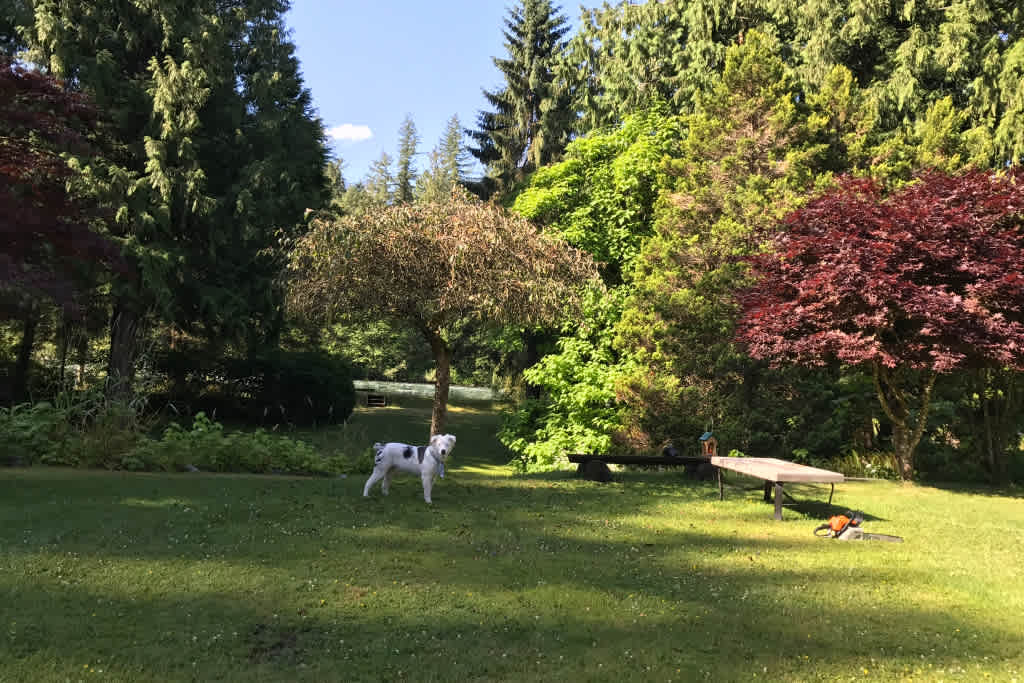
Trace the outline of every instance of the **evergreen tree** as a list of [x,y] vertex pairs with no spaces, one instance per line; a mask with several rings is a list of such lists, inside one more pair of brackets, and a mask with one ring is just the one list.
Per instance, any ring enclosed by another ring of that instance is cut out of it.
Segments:
[[522,0],[519,5],[508,10],[504,34],[508,58],[493,60],[505,79],[505,86],[495,91],[484,90],[484,95],[493,110],[479,112],[477,119],[477,129],[466,131],[477,145],[469,150],[484,165],[500,191],[506,190],[530,171],[556,160],[564,149],[575,117],[564,87],[558,76],[557,63],[566,46],[563,39],[569,28],[560,7],[553,7],[550,0]]
[[340,211],[343,200],[347,187],[343,172],[345,163],[339,156],[327,162],[325,169],[325,175],[328,189],[330,196],[330,204],[332,209],[336,211]]
[[136,263],[136,277],[115,280],[108,375],[111,380],[132,378],[136,346],[147,312],[205,340],[216,349],[232,341],[247,346],[273,344],[283,322],[282,294],[273,283],[281,265],[278,244],[293,235],[307,207],[318,207],[327,196],[323,173],[326,157],[322,125],[314,116],[283,21],[289,3],[283,0],[246,0],[228,5],[208,0],[183,5],[166,1],[118,6],[93,0],[36,1],[36,22],[28,38],[32,58],[86,91],[111,120],[104,132],[116,148],[109,165],[84,169],[95,193],[112,201],[116,219],[107,224],[111,234],[121,239]]
[[414,160],[420,140],[414,123],[408,114],[399,128],[399,146],[395,179],[394,198],[395,202],[411,202],[417,174],[414,165]]
[[392,158],[384,151],[379,158],[372,163],[364,184],[366,192],[375,204],[382,205],[391,204],[395,195],[393,189],[395,182],[392,172]]
[[420,176],[417,186],[417,198],[421,201],[437,201],[451,195],[454,188],[464,183],[466,179],[469,153],[463,143],[463,131],[458,116],[454,114],[448,122],[443,136],[431,153],[429,169]]
[[744,31],[771,22],[771,15],[765,7],[776,8],[783,16],[795,0],[782,0],[767,4],[758,0],[709,0],[699,3],[682,0],[661,0],[641,3],[621,2],[613,6],[608,3],[583,13],[581,29],[571,40],[565,53],[563,70],[570,85],[574,107],[582,116],[579,125],[581,132],[619,123],[628,115],[660,103],[669,103],[673,113],[689,113],[693,111],[697,95],[711,88],[716,73],[724,68],[725,50],[730,44],[741,42]]

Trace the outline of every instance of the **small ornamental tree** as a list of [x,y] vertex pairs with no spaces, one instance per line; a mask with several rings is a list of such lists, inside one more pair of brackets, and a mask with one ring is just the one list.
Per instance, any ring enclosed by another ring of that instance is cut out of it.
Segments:
[[914,468],[913,453],[926,427],[933,385],[938,374],[973,366],[1024,368],[1024,173],[1003,175],[974,171],[955,176],[932,171],[918,177],[916,182],[888,196],[872,181],[850,179],[787,217],[773,251],[752,259],[756,285],[742,296],[743,312],[736,336],[755,358],[815,365],[834,360],[869,367],[882,409],[892,423],[894,448],[904,480],[911,478]]
[[431,349],[436,366],[436,385],[430,434],[445,431],[453,337],[462,322],[471,319],[498,325],[513,323],[531,325],[554,322],[575,304],[577,286],[596,279],[596,269],[590,258],[551,235],[541,233],[530,223],[493,205],[455,194],[445,201],[376,207],[357,217],[313,221],[309,232],[295,245],[290,266],[289,303],[292,311],[309,318],[329,321],[341,313],[353,313],[370,319],[387,318],[417,330]]

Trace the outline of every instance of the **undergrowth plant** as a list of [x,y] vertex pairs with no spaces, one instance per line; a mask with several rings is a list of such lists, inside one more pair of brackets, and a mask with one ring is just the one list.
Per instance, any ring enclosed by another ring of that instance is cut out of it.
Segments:
[[179,471],[195,469],[216,472],[284,473],[297,474],[332,474],[367,471],[367,465],[372,466],[368,454],[348,449],[327,457],[322,456],[309,442],[268,432],[262,429],[250,432],[227,432],[222,425],[200,412],[194,417],[191,427],[187,429],[178,423],[173,423],[168,426],[159,440],[148,440],[136,449],[126,464],[126,469],[137,469]]

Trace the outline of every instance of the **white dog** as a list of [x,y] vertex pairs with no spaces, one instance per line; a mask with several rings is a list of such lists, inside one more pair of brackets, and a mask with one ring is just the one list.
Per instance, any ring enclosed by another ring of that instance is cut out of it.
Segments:
[[425,502],[432,503],[431,492],[435,476],[444,476],[445,463],[456,441],[456,436],[449,434],[432,436],[428,446],[414,446],[402,443],[392,442],[382,444],[378,442],[373,445],[375,453],[375,467],[364,487],[364,497],[368,497],[370,488],[380,480],[383,495],[388,495],[392,476],[395,470],[420,475],[422,480]]

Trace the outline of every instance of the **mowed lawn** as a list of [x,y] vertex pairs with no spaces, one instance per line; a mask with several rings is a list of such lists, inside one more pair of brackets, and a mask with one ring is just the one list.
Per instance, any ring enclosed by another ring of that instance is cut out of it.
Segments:
[[[40,468],[0,470],[0,681],[416,681],[973,680],[1024,681],[1024,504],[1020,488],[1002,493],[855,481],[837,486],[833,510],[855,507],[868,514],[867,530],[902,535],[906,543],[844,543],[814,538],[812,530],[830,511],[820,502],[786,507],[783,522],[775,522],[754,481],[729,489],[723,502],[713,482],[691,482],[677,472],[630,472],[605,485],[575,479],[571,474],[518,477],[502,465],[507,458],[494,436],[501,420],[489,409],[456,408],[449,429],[460,437],[448,475],[435,486],[432,508],[422,502],[419,481],[398,478],[389,498],[362,499],[363,475],[339,479],[191,474],[134,474]],[[430,420],[426,406],[358,411],[344,435],[319,432],[314,440],[326,449],[361,433],[369,440],[407,439],[422,443]],[[824,501],[828,487],[795,487],[796,499]]]

